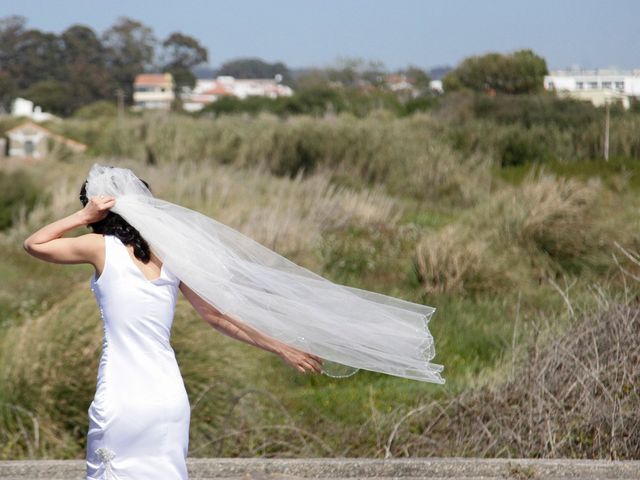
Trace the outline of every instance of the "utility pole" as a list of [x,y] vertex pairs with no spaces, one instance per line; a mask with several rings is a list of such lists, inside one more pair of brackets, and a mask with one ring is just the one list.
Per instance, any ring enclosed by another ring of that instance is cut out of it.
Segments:
[[609,147],[610,125],[610,104],[607,98],[605,101],[605,121],[604,144],[604,157],[605,161],[609,161]]

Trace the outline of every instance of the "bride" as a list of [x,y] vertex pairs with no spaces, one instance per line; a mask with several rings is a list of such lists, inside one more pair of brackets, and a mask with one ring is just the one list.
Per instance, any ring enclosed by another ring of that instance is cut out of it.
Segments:
[[[231,316],[225,315],[204,300],[183,282],[161,261],[138,231],[119,215],[111,211],[117,200],[112,196],[99,195],[86,198],[86,181],[80,193],[83,208],[40,229],[24,240],[24,249],[30,254],[45,261],[68,264],[87,263],[94,267],[95,273],[91,281],[91,288],[96,297],[104,325],[104,336],[95,396],[89,408],[89,428],[87,433],[86,480],[132,478],[188,479],[186,459],[188,452],[190,405],[173,349],[169,341],[178,289],[184,295],[205,322],[226,335],[275,354],[299,372],[321,372],[322,359],[262,333],[245,322],[238,322]],[[75,237],[63,238],[64,233],[80,226],[90,226],[94,232]]]
[[[86,456],[87,480],[133,478],[188,479],[186,463],[190,414],[189,400],[169,339],[179,290],[204,320],[226,335],[275,354],[299,372],[323,373],[333,377],[351,376],[361,368],[426,382],[445,383],[440,373],[445,366],[429,362],[435,355],[435,345],[427,325],[436,308],[373,292],[337,284],[294,263],[239,232],[203,214],[153,196],[148,184],[128,169],[94,164],[79,193],[83,208],[36,231],[24,241],[24,249],[36,258],[55,263],[89,263],[96,269],[90,283],[101,314],[104,332],[95,396],[89,408],[89,425]],[[66,239],[63,234],[79,226],[89,226],[94,232]]]

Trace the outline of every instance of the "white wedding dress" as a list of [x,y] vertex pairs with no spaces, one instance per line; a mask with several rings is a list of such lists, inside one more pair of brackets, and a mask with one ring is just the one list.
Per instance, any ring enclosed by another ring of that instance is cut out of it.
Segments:
[[86,458],[86,480],[188,480],[186,464],[189,436],[190,404],[170,340],[170,336],[180,280],[163,264],[159,278],[150,281],[134,262],[124,244],[114,235],[104,235],[105,247],[105,265],[99,278],[93,275],[91,287],[100,308],[104,329],[102,352],[98,368],[96,393],[88,410],[89,418]]

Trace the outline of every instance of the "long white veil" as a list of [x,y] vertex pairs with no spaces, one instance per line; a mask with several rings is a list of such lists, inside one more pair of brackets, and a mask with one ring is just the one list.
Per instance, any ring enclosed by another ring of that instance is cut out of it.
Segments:
[[194,210],[154,197],[146,186],[130,169],[105,166],[94,163],[87,177],[86,194],[88,198],[101,195],[113,196],[117,199],[111,211],[118,214],[139,231],[152,250],[177,277],[210,304],[225,314],[230,314],[272,337],[323,359],[323,373],[333,377],[347,376],[364,369],[416,380],[444,384],[445,380],[439,375],[445,366],[429,362],[435,355],[434,340],[427,327],[435,308],[364,290],[337,284],[289,260],[230,227]]

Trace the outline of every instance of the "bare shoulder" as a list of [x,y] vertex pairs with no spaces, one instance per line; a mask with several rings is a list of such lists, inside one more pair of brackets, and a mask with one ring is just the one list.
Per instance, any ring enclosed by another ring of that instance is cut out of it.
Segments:
[[89,233],[81,235],[74,237],[72,237],[79,247],[83,247],[84,250],[89,252],[94,251],[98,253],[103,250],[105,239],[103,234],[95,233]]
[[105,243],[105,238],[103,234],[95,233],[87,233],[73,237],[69,237],[68,240],[73,243],[71,249],[76,252],[74,253],[79,257],[90,263],[102,263],[104,257]]
[[96,233],[86,233],[72,238],[82,239],[86,241],[89,241],[100,242],[104,241],[104,234]]
[[83,260],[96,266],[104,264],[105,238],[103,234],[95,233],[87,233],[72,238],[75,244],[73,248],[78,258],[75,260],[79,261]]

